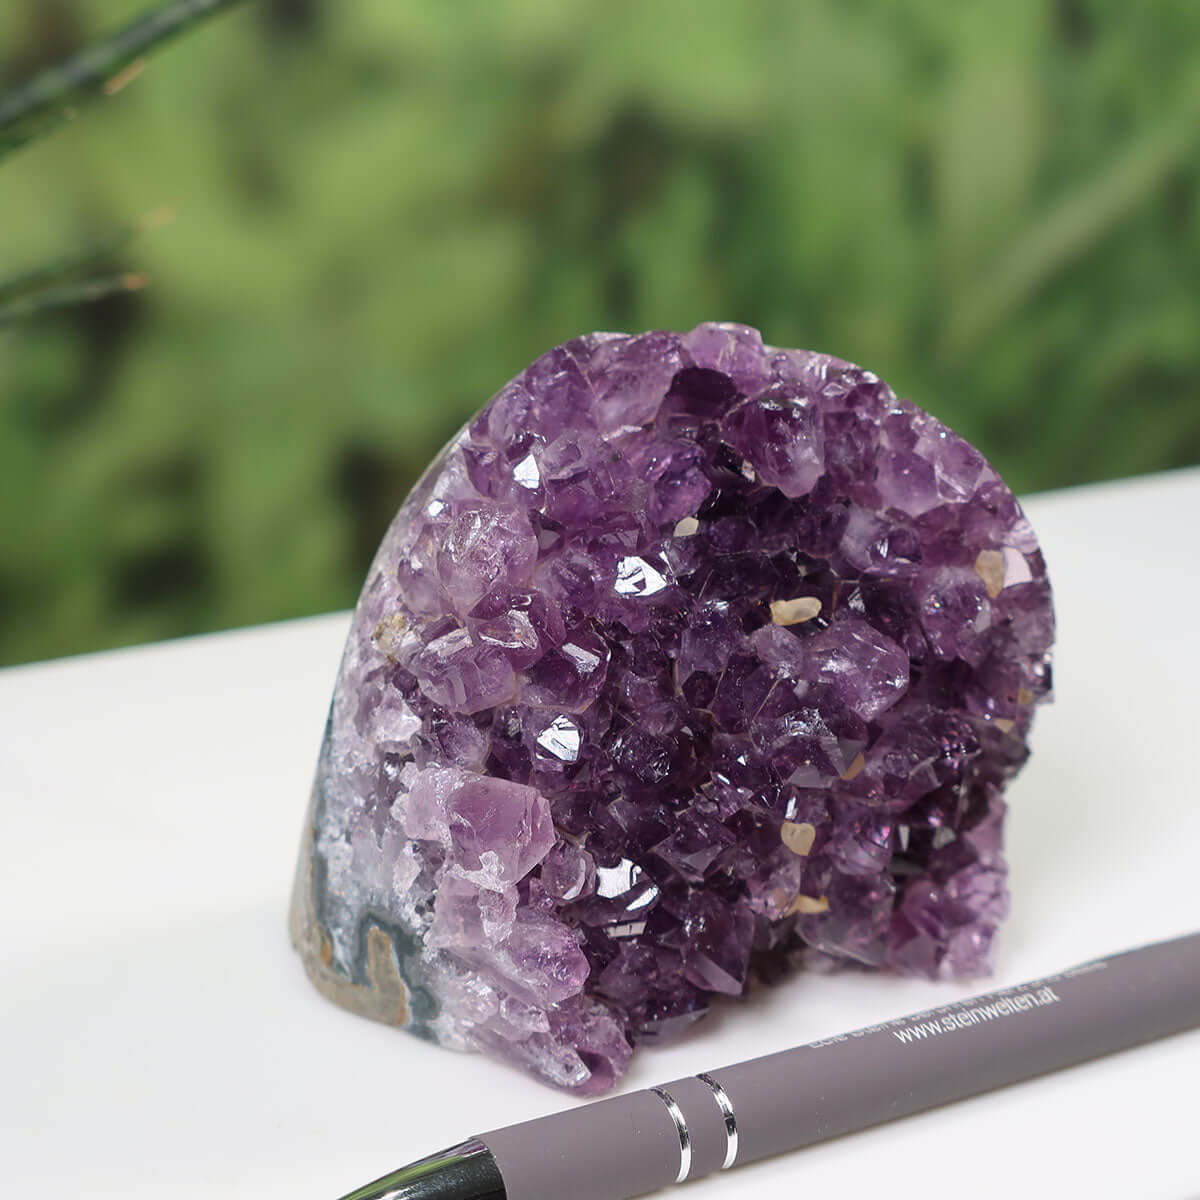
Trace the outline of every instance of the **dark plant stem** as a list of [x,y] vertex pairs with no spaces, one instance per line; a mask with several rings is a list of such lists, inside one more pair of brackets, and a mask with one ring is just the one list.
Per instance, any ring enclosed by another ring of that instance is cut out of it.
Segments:
[[144,55],[202,21],[238,4],[242,0],[173,0],[160,9],[144,15],[97,44],[86,48],[74,57],[48,69],[0,98],[0,159],[74,115],[76,107],[122,85],[122,71],[137,63]]
[[150,281],[143,275],[128,273],[119,275],[107,276],[45,288],[7,304],[0,304],[0,333],[8,326],[53,309],[99,300],[116,293],[138,291],[147,286]]
[[51,261],[18,271],[0,279],[0,310],[4,310],[18,300],[24,300],[34,293],[65,284],[93,269],[112,263],[118,254],[139,235],[169,222],[173,216],[172,210],[164,208],[149,214],[140,220],[112,229]]

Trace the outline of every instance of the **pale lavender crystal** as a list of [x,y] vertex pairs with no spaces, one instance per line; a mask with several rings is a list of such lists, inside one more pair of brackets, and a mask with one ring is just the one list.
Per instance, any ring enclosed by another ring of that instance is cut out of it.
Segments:
[[1044,562],[1020,506],[980,453],[868,372],[825,355],[768,347],[746,326],[705,324],[689,333],[591,334],[551,350],[500,391],[425,473],[387,533],[360,599],[333,703],[294,906],[293,932],[316,984],[343,1004],[454,1046],[498,1053],[562,1087],[602,1092],[623,1073],[634,1045],[677,1035],[705,1012],[714,994],[740,995],[752,976],[775,979],[788,964],[845,961],[936,977],[982,973],[1007,902],[1002,841],[1005,784],[1023,764],[1034,706],[1049,696],[1053,613]]

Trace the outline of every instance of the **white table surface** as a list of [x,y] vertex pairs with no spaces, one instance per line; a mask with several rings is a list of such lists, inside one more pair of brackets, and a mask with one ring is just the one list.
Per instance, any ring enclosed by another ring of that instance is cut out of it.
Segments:
[[[0,913],[0,1194],[15,1197],[329,1199],[397,1165],[473,1133],[550,1111],[572,1101],[494,1061],[450,1052],[348,1014],[317,996],[286,941],[285,910],[312,770],[348,616],[326,617],[0,671]],[[1033,760],[1012,789],[1009,841],[1015,905],[998,943],[996,986],[1022,981],[1124,947],[1200,929],[1200,618],[1200,469],[1034,497],[1027,505],[1046,551],[1058,600],[1057,704],[1040,715]],[[917,1198],[1051,1196],[1170,1198],[1200,1196],[1200,1032],[1195,1032],[688,1186],[694,1200],[740,1195]],[[639,1052],[624,1087],[636,1088],[876,1022],[990,988],[852,975],[798,978],[702,1021],[684,1043]]]

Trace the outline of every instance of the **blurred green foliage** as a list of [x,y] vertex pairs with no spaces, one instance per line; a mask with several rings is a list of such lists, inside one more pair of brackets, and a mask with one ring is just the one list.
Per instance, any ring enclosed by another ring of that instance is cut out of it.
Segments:
[[[864,363],[979,444],[1018,490],[1049,488],[1200,461],[1200,5],[1191,0],[1008,0],[1002,4],[948,4],[943,0],[604,0],[261,0],[181,40],[116,95],[0,169],[0,276],[36,265],[167,204],[176,221],[113,252],[110,270],[148,272],[153,286],[27,320],[0,333],[0,662],[17,661],[341,607],[352,603],[375,543],[423,462],[487,396],[543,349],[588,328],[687,328],[704,318],[748,321],[775,343],[813,347]],[[145,0],[11,0],[0,12],[1,68],[9,85],[141,11]]]

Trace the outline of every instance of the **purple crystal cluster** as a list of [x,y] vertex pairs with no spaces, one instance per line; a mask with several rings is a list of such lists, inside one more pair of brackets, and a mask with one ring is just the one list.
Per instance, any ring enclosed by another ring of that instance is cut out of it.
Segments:
[[585,335],[547,353],[500,391],[438,458],[403,506],[378,553],[354,619],[317,781],[305,891],[311,968],[328,986],[399,994],[399,1021],[448,1045],[497,1052],[558,1085],[597,1093],[622,1075],[634,1045],[675,1035],[704,1013],[715,994],[732,995],[804,954],[934,977],[982,973],[1007,900],[1002,842],[1005,785],[1023,763],[1034,706],[1049,694],[1053,614],[1044,561],[1017,500],[977,450],[866,371],[826,355],[767,347],[750,327],[706,323],[687,334]]

